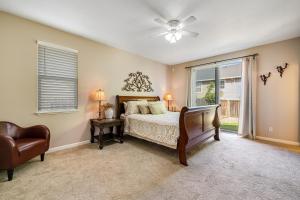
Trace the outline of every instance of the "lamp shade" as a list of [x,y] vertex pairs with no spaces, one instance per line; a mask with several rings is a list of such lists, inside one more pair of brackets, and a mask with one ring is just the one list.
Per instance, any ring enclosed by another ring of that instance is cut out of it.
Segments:
[[165,98],[168,102],[169,101],[173,100],[173,98],[171,94],[167,94]]
[[105,98],[104,91],[100,89],[96,91],[96,99],[97,101],[101,101],[105,100]]

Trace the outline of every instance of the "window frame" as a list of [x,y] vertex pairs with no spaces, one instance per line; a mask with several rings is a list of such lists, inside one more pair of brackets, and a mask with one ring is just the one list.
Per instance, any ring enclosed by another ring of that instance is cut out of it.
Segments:
[[[40,114],[50,114],[67,113],[79,112],[78,96],[79,92],[78,79],[78,57],[79,51],[74,49],[59,45],[48,42],[37,40],[36,43],[36,92],[36,110],[35,114],[39,115]],[[76,72],[77,80],[77,86],[76,90],[77,94],[77,108],[75,109],[67,109],[69,108],[63,109],[43,110],[39,110],[39,54],[39,45],[47,46],[48,47],[55,48],[61,50],[72,52],[77,54],[77,68]]]

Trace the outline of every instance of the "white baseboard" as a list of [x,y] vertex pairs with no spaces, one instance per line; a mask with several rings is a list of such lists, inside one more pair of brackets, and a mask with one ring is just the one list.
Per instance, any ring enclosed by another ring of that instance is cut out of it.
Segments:
[[90,141],[88,140],[80,142],[79,142],[65,145],[51,148],[47,151],[47,153],[51,153],[56,152],[62,150],[68,149],[80,146],[86,144],[90,143]]
[[278,139],[270,138],[271,137],[256,136],[255,138],[259,140],[269,141],[279,143],[291,145],[298,146],[300,146],[300,143],[298,142],[291,141]]

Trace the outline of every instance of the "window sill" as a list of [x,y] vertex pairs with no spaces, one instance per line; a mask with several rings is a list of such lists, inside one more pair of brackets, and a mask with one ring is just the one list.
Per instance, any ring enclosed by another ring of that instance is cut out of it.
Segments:
[[36,115],[49,114],[58,114],[62,113],[60,114],[65,114],[77,112],[80,110],[76,109],[73,109],[71,110],[51,110],[39,111],[35,112]]

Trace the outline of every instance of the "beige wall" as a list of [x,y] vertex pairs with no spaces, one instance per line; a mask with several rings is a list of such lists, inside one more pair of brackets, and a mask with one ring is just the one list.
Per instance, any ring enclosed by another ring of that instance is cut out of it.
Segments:
[[[267,45],[257,47],[245,50],[195,61],[172,66],[171,71],[171,90],[176,100],[176,103],[179,107],[185,105],[186,99],[186,72],[185,67],[194,65],[223,59],[236,57],[255,53],[259,53],[258,60],[258,74],[266,73],[270,71],[272,72],[272,76],[268,81],[266,87],[259,79],[257,91],[257,127],[258,135],[271,138],[298,142],[299,140],[299,90],[299,74],[300,52],[300,38],[294,39]],[[279,76],[274,67],[286,63],[284,62],[289,62],[289,66],[284,74],[282,80]],[[268,131],[269,127],[273,127],[273,133]]]
[[[109,101],[114,103],[116,94],[125,95],[158,95],[162,97],[167,90],[168,74],[168,67],[164,65],[93,41],[48,27],[34,22],[1,12],[0,13],[0,98],[0,121],[5,120],[14,122],[22,126],[27,126],[35,124],[45,124],[51,129],[51,147],[59,146],[87,140],[89,139],[89,126],[88,122],[91,117],[97,116],[97,103],[90,100],[90,97],[96,89],[100,88],[104,89]],[[49,114],[36,115],[37,97],[37,57],[36,40],[45,41],[79,50],[79,108],[78,112],[69,113]],[[153,84],[154,92],[150,93],[136,93],[122,92],[123,80],[127,77],[129,72],[135,72],[139,70],[148,75]]]

